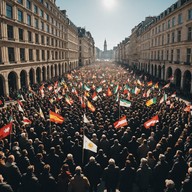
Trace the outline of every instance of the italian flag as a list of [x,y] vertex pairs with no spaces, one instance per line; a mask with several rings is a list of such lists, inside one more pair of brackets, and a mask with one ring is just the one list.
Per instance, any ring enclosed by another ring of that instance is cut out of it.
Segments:
[[116,94],[118,92],[119,86],[120,85],[116,85],[114,88],[113,93]]
[[159,123],[159,119],[158,115],[157,115],[153,117],[144,123],[144,127],[147,129],[148,129],[152,126],[154,126],[158,121]]
[[131,106],[131,102],[123,99],[120,99],[120,106],[129,107]]
[[123,117],[119,119],[119,120],[114,123],[114,127],[117,128],[123,127],[127,125],[128,125],[126,118],[126,116],[123,116]]
[[162,98],[160,100],[159,104],[160,104],[166,101],[167,99],[167,94],[164,94]]
[[94,92],[92,96],[92,100],[96,101],[98,98],[96,92]]
[[136,95],[138,95],[140,93],[140,89],[136,87],[134,87],[136,88],[131,91]]
[[151,99],[146,102],[146,106],[151,106],[152,104],[156,104],[157,100],[157,98],[155,97]]
[[86,91],[90,91],[90,88],[86,85],[84,83],[83,87]]
[[102,87],[101,86],[97,88],[96,91],[98,93],[102,92]]

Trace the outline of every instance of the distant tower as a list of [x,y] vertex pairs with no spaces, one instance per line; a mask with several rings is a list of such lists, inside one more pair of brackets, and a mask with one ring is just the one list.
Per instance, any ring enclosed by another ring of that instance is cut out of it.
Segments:
[[107,43],[105,38],[104,45],[104,52],[108,51],[107,50]]

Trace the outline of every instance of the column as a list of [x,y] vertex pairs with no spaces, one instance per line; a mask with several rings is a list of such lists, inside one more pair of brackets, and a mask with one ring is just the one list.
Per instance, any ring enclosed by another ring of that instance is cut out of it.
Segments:
[[36,61],[36,49],[33,48],[32,50],[33,56],[33,61]]
[[181,85],[180,89],[183,90],[183,80],[184,78],[182,74],[181,77]]
[[17,7],[15,6],[13,6],[13,18],[15,22],[18,18],[17,17]]
[[3,22],[1,22],[1,32],[2,40],[7,40],[7,24]]
[[16,85],[17,83],[17,90],[21,89],[21,80],[19,75],[18,77]]
[[26,82],[26,86],[29,86],[29,71],[27,71]]
[[5,90],[5,95],[9,95],[9,89],[8,78],[9,77],[5,78],[5,89],[4,92]]
[[25,48],[25,62],[28,62],[29,60],[29,49],[27,48]]
[[2,55],[2,63],[6,64],[4,65],[8,64],[9,60],[8,59],[8,51],[7,47],[4,46],[2,47],[1,48],[2,53],[1,51]]
[[19,36],[18,27],[14,27],[14,37],[15,41],[19,41]]
[[0,12],[1,10],[1,15],[5,16],[6,14],[6,2],[5,1],[1,1],[1,7],[0,5],[1,9]]
[[14,50],[15,58],[15,62],[20,62],[20,49],[17,47],[15,47]]

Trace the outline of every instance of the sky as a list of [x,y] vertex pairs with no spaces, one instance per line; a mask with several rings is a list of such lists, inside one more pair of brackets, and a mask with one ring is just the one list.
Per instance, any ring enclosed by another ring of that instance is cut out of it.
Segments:
[[107,49],[113,49],[113,47],[118,45],[123,40],[131,35],[131,30],[148,16],[156,16],[160,15],[160,14],[178,0],[56,0],[56,5],[62,10],[66,10],[68,18],[78,27],[82,27],[91,33],[93,38],[95,42],[95,46],[102,50],[103,50],[104,42],[105,38],[107,42]]

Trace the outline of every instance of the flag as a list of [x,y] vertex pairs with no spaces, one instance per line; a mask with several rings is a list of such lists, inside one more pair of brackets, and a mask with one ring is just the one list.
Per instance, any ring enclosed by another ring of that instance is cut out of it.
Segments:
[[81,104],[81,108],[86,108],[86,105],[83,99],[81,98],[83,97],[79,97],[79,100]]
[[159,104],[160,104],[167,100],[167,94],[164,94],[160,100]]
[[123,99],[120,99],[120,106],[129,107],[131,106],[131,102]]
[[97,145],[96,145],[89,139],[84,135],[83,140],[83,149],[86,149],[91,151],[97,153]]
[[159,88],[158,83],[158,81],[154,86],[154,88],[158,89]]
[[19,111],[24,113],[24,111],[19,103],[18,102],[18,107]]
[[92,96],[92,98],[95,102],[98,98],[96,92],[94,92]]
[[168,80],[173,81],[174,80],[174,76],[170,76],[168,79]]
[[147,81],[147,86],[152,86],[153,84],[152,80],[151,82],[150,80],[148,83]]
[[83,122],[86,123],[90,123],[85,114],[83,116]]
[[105,95],[109,96],[107,97],[112,96],[112,93],[109,87],[107,90],[107,94]]
[[88,107],[90,111],[94,112],[96,110],[95,107],[90,103],[92,102],[87,101],[87,107]]
[[1,99],[0,101],[0,105],[4,104],[3,103]]
[[169,88],[170,87],[170,83],[169,83],[165,85],[162,89]]
[[140,93],[140,89],[136,87],[134,87],[136,88],[131,91],[136,95],[138,95]]
[[51,123],[52,122],[58,123],[61,124],[64,122],[64,118],[60,115],[50,110],[49,113]]
[[176,97],[176,92],[175,92],[170,96],[172,97]]
[[1,128],[0,129],[0,140],[10,135],[12,130],[12,122],[10,122],[10,123],[6,125]]
[[24,124],[25,125],[31,124],[32,123],[28,118],[24,117],[23,116],[23,121],[22,121]]
[[48,89],[50,92],[53,88],[53,86],[49,85],[48,88]]
[[149,106],[153,104],[156,104],[157,98],[155,97],[151,99],[146,102],[146,106]]
[[77,97],[78,95],[78,94],[77,90],[73,87],[72,89],[72,93],[74,93]]
[[119,85],[116,85],[114,88],[113,93],[116,94],[117,93],[119,89]]
[[97,94],[98,93],[102,92],[102,87],[100,85],[96,90]]
[[151,127],[152,126],[154,126],[158,121],[159,123],[159,119],[158,115],[157,115],[153,117],[149,120],[144,123],[144,127],[147,129]]
[[119,94],[119,93],[118,91],[116,98],[116,102],[119,102],[119,97],[120,99]]
[[192,116],[192,105],[188,105],[188,106],[184,108],[185,113],[186,112],[190,112]]
[[151,89],[149,89],[146,94],[146,97],[149,97],[151,92]]
[[119,120],[114,123],[114,127],[117,128],[123,127],[127,125],[128,125],[126,118],[126,116],[123,116],[123,117],[119,119]]
[[19,100],[17,100],[17,103],[21,106],[23,107],[24,106],[22,102]]
[[90,88],[86,85],[84,83],[83,87],[86,91],[90,91]]
[[65,98],[65,99],[68,104],[70,105],[74,104],[73,103],[72,97],[71,99],[67,94]]
[[40,107],[39,111],[39,115],[44,119],[45,119],[42,109]]

